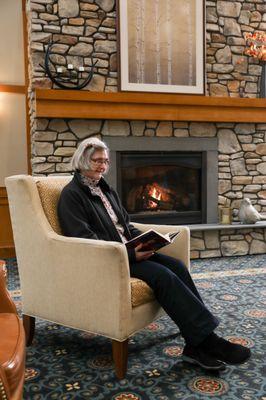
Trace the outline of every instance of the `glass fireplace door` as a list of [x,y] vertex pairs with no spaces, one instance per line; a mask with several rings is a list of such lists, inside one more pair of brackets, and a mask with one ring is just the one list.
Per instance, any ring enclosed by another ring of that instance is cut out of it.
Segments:
[[204,216],[204,167],[203,169],[204,158],[202,153],[168,152],[121,152],[118,157],[118,189],[124,206],[130,215],[132,220],[138,222],[145,222],[175,224],[202,223]]

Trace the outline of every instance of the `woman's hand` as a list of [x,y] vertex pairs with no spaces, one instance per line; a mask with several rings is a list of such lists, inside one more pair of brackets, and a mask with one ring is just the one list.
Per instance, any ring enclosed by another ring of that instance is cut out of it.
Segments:
[[146,260],[151,257],[154,253],[154,251],[153,250],[145,251],[141,251],[141,249],[143,246],[143,244],[139,244],[135,249],[135,253],[136,261],[141,261]]

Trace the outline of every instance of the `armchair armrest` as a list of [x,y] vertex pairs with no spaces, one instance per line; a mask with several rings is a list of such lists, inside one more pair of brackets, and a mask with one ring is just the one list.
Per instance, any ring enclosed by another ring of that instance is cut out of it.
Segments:
[[3,261],[0,261],[0,313],[15,313],[16,315],[17,311],[15,305],[6,287],[6,276],[7,274],[5,264]]
[[163,234],[170,232],[180,231],[179,235],[175,239],[170,245],[166,246],[159,251],[160,253],[168,255],[173,257],[179,259],[184,262],[188,269],[190,269],[190,233],[189,228],[185,226],[165,225],[147,224],[133,223],[134,226],[143,232],[144,232],[150,229],[153,229]]
[[[118,338],[125,330],[131,314],[131,298],[129,269],[127,252],[125,247],[122,243],[88,239],[84,239],[61,236],[50,230],[47,235],[38,259],[38,264],[32,262],[24,268],[21,277],[23,300],[23,313],[30,315],[38,315],[42,318],[70,326],[90,331],[114,338]],[[30,290],[27,290],[27,285],[31,285]]]

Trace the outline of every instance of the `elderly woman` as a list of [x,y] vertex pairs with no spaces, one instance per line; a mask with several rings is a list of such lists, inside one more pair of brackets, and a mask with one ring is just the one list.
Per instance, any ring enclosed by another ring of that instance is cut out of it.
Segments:
[[[156,299],[179,328],[185,342],[183,353],[183,360],[198,365],[207,370],[221,370],[225,369],[225,363],[236,364],[246,361],[250,355],[250,350],[238,344],[234,344],[218,336],[213,332],[219,323],[216,317],[208,310],[200,296],[186,267],[182,262],[171,257],[150,251],[142,251],[142,244],[134,249],[128,250],[128,254],[131,276],[143,280],[153,289]],[[73,179],[62,191],[58,206],[58,216],[64,235],[69,236],[99,240],[125,242],[142,233],[130,223],[128,214],[123,207],[116,191],[110,187],[103,177],[109,167],[109,151],[105,143],[96,138],[88,138],[81,143],[74,154],[72,160],[72,166],[75,172]]]

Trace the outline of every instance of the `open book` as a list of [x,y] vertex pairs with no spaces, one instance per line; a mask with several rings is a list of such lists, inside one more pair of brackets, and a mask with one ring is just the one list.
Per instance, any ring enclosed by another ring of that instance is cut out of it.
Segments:
[[141,252],[142,251],[154,250],[155,251],[173,242],[174,238],[179,234],[179,231],[170,233],[168,233],[164,235],[152,229],[151,229],[146,232],[145,232],[125,243],[126,247],[129,248],[134,248],[138,246],[141,242],[144,246],[141,248]]

